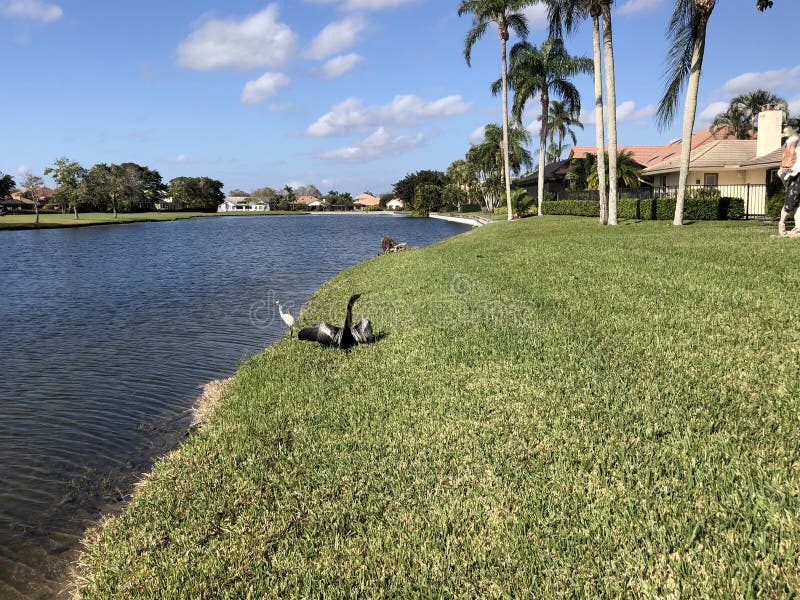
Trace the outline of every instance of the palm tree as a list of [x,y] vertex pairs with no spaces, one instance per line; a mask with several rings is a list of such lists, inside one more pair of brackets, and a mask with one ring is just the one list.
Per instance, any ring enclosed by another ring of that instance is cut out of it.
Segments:
[[757,124],[758,115],[764,105],[772,105],[779,106],[784,113],[785,118],[789,118],[788,108],[788,104],[785,99],[765,90],[759,89],[735,97],[731,102],[731,106],[737,105],[749,120],[753,128],[757,129]]
[[684,84],[688,81],[687,94],[685,99],[679,181],[673,225],[682,225],[685,195],[690,163],[691,140],[696,112],[698,91],[705,46],[707,24],[715,7],[716,0],[675,0],[675,6],[668,28],[667,39],[673,40],[668,54],[667,85],[665,93],[660,102],[657,114],[659,124],[662,128],[672,122],[676,113],[679,96]]
[[[538,214],[542,215],[542,204],[544,197],[544,172],[549,114],[550,96],[555,94],[562,98],[569,113],[579,113],[581,104],[579,91],[568,79],[579,73],[589,73],[593,67],[592,61],[585,57],[572,57],[566,50],[561,40],[551,38],[542,43],[539,48],[527,42],[520,42],[514,45],[510,54],[509,78],[515,95],[512,113],[519,122],[527,101],[538,95],[541,102],[541,117],[542,125],[540,133],[538,191]],[[496,93],[499,82],[495,82],[492,90]]]
[[471,52],[474,45],[485,33],[490,23],[494,22],[497,26],[501,45],[502,110],[504,167],[503,173],[508,201],[509,220],[512,220],[512,212],[510,186],[509,145],[507,65],[507,43],[510,36],[509,31],[513,31],[520,37],[525,38],[528,32],[527,21],[524,15],[519,12],[521,8],[529,4],[531,0],[462,0],[458,10],[458,15],[473,14],[473,26],[465,38],[464,57],[469,67],[471,63]]
[[752,123],[746,111],[738,104],[732,102],[726,110],[716,115],[711,125],[711,131],[716,134],[719,131],[727,128],[734,135],[736,139],[741,140],[751,139]]
[[614,0],[601,0],[601,10],[603,22],[603,39],[605,70],[605,78],[608,107],[608,137],[609,141],[608,148],[609,164],[608,225],[617,225],[617,133],[616,110],[615,71],[614,64],[611,7]]
[[[617,161],[617,183],[629,188],[638,187],[642,166],[633,160],[632,153],[626,151],[618,152]],[[587,159],[591,156],[589,163],[591,170],[588,174],[587,179],[587,189],[598,189],[599,181],[598,161],[594,155],[587,155]],[[608,164],[608,156],[606,156],[606,164]]]
[[530,168],[532,161],[530,153],[525,147],[530,141],[530,132],[518,124],[508,128],[508,145],[509,151],[506,155],[503,149],[503,132],[501,127],[496,124],[488,124],[485,128],[484,140],[480,143],[472,146],[466,155],[466,161],[472,171],[480,182],[487,210],[491,212],[497,204],[503,193],[503,168],[507,156],[510,170],[519,173],[523,167]]
[[[578,21],[591,16],[593,27],[593,53],[595,104],[595,124],[597,154],[602,157],[604,153],[605,144],[604,137],[604,126],[600,32],[600,17],[602,13],[601,0],[546,0],[549,6],[548,17],[550,28],[550,37],[561,38],[563,33],[569,33],[573,31]],[[608,224],[608,199],[606,191],[605,168],[600,170],[599,198],[600,202],[600,221],[603,225]],[[610,105],[610,111],[616,111],[616,105]]]
[[[573,126],[583,129],[583,125],[579,119],[579,113],[569,111],[565,102],[556,100],[551,103],[547,127],[550,146],[548,150],[548,160],[552,162],[560,159],[564,149],[564,140],[567,138],[571,139],[573,145],[577,144],[577,139],[574,131]],[[554,142],[556,137],[558,138],[558,143]],[[541,115],[539,118],[541,122]]]

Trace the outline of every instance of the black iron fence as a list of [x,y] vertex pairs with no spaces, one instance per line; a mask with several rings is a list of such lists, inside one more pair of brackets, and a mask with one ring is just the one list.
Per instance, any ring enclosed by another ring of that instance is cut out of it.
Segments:
[[[711,198],[728,197],[742,199],[744,206],[744,214],[746,219],[761,219],[768,218],[768,206],[767,186],[763,184],[732,184],[714,186],[692,185],[687,186],[686,198]],[[677,186],[649,186],[647,187],[618,189],[618,198],[623,199],[647,199],[671,197],[677,197]],[[599,190],[581,190],[577,191],[561,190],[556,193],[556,200],[570,200],[599,201]]]

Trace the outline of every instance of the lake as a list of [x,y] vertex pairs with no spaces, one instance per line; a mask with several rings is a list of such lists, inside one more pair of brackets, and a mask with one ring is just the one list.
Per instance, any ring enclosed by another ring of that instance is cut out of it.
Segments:
[[240,363],[287,333],[274,304],[280,298],[296,315],[315,290],[338,272],[378,254],[382,235],[422,247],[470,228],[460,224],[390,215],[334,215],[231,217],[76,228],[0,232],[0,559],[0,598],[54,598],[60,593],[85,531],[128,499],[132,486],[159,456],[180,444],[191,421],[191,408],[203,382],[232,375]]

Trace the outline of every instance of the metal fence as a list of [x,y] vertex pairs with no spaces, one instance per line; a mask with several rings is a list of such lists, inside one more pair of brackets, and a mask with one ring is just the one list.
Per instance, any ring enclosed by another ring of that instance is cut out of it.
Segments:
[[[702,197],[725,197],[738,198],[743,200],[745,219],[763,219],[768,218],[767,203],[768,205],[767,186],[763,184],[735,184],[731,185],[705,186],[701,185],[688,185],[686,195],[687,199]],[[677,186],[652,186],[636,188],[622,188],[618,190],[618,199],[635,199],[674,198],[677,194]],[[599,190],[581,190],[577,191],[561,190],[556,193],[556,200],[568,200],[599,201]]]

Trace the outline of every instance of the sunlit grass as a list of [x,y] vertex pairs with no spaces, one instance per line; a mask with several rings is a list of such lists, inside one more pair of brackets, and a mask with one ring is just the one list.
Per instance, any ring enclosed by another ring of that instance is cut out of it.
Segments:
[[85,598],[431,597],[624,596],[711,597],[790,596],[800,590],[800,333],[794,324],[794,296],[800,241],[770,239],[771,227],[737,223],[700,223],[680,228],[654,221],[601,229],[592,219],[546,217],[481,228],[431,247],[380,257],[347,271],[322,288],[301,320],[340,319],[349,294],[363,293],[355,315],[370,317],[382,339],[347,354],[286,338],[244,364],[208,425],[188,438],[182,449],[162,459],[128,508],[93,537],[85,557]]

